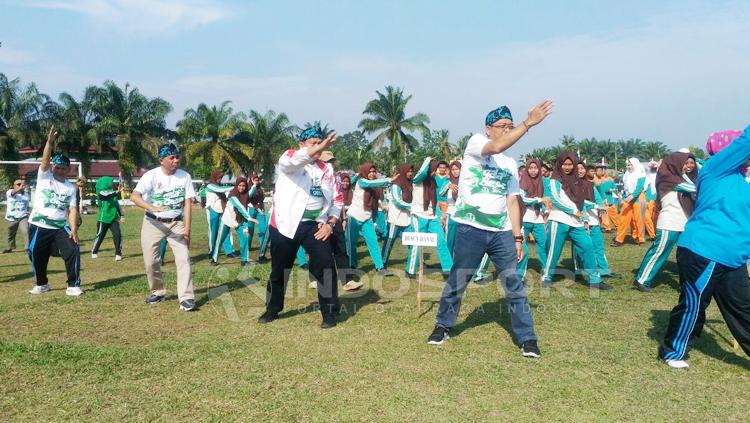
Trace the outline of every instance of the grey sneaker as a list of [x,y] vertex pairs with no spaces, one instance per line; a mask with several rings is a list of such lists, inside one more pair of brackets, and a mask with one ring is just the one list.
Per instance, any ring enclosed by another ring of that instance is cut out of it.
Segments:
[[189,300],[182,301],[180,304],[180,310],[185,311],[193,311],[197,309],[197,307],[194,300],[192,299],[187,299]]
[[151,294],[145,301],[146,304],[152,305],[160,302],[164,300],[166,298],[163,296],[158,295],[154,294]]

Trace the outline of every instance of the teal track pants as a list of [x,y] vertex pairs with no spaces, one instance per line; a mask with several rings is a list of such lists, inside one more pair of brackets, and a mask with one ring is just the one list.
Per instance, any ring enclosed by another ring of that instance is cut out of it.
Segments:
[[[434,233],[437,235],[437,252],[443,273],[447,273],[451,270],[453,263],[452,255],[448,249],[441,223],[439,218],[426,219],[418,216],[411,216],[413,232]],[[417,272],[419,263],[419,248],[423,247],[409,246],[407,257],[406,270],[407,273],[414,274]]]
[[[534,236],[535,244],[535,248],[540,265],[540,268],[543,267],[547,260],[547,253],[548,249],[545,225],[540,223],[539,224],[524,222],[522,226],[525,236],[528,240],[530,234]],[[527,243],[524,243],[524,250],[525,252],[524,257],[519,264],[519,274],[521,277],[525,277],[528,264],[529,252]]]
[[[249,262],[249,229],[246,221],[235,229],[239,240],[240,258],[241,262],[245,263]],[[218,236],[219,246],[228,238],[232,229],[225,225],[221,225]],[[214,261],[218,261],[218,249],[215,249],[214,254],[212,257]]]
[[[600,276],[605,276],[611,273],[605,252],[604,237],[602,232],[600,226],[591,226],[589,234],[592,242],[594,254],[598,270],[599,270]],[[574,268],[575,266],[576,273],[580,273],[580,265],[583,261],[579,254],[573,254]],[[574,248],[573,251],[577,251]]]
[[595,257],[593,244],[590,236],[584,227],[573,227],[556,221],[550,220],[548,223],[548,244],[549,248],[547,260],[543,270],[543,281],[547,282],[551,282],[556,270],[556,266],[567,238],[570,237],[573,242],[573,247],[577,254],[581,257],[585,272],[588,276],[589,284],[595,284],[601,282],[601,279]]
[[298,266],[302,267],[308,265],[308,260],[306,251],[301,245],[297,252],[296,257],[296,261]]
[[450,253],[453,254],[455,243],[456,231],[458,227],[458,223],[453,220],[451,215],[448,215],[446,221],[446,226],[445,230],[446,242]]
[[388,261],[393,248],[398,240],[401,236],[403,232],[411,232],[411,226],[404,227],[393,224],[389,224],[388,227],[389,228],[387,236],[383,243],[381,254],[383,261],[385,267],[387,267]]
[[209,244],[209,257],[215,257],[217,248],[214,247],[217,245],[223,245],[225,255],[233,254],[233,248],[230,237],[226,237],[225,240],[217,243],[219,232],[224,225],[222,224],[221,220],[222,214],[218,213],[211,209],[208,209],[208,216]]
[[656,230],[656,238],[652,245],[646,253],[642,261],[636,277],[637,282],[649,287],[653,279],[667,260],[679,238],[681,232],[665,230]]
[[379,237],[383,238],[387,235],[388,231],[388,225],[387,221],[386,216],[383,210],[378,209],[374,221],[376,233]]
[[350,269],[357,269],[357,247],[359,239],[359,234],[363,237],[376,270],[380,270],[384,267],[383,260],[379,246],[374,223],[372,219],[364,221],[360,221],[352,217],[347,217],[346,240],[347,253],[349,257],[349,263]]

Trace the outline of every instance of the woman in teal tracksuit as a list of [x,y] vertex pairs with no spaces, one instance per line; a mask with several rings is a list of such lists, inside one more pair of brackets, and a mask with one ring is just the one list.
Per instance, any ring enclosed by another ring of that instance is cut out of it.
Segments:
[[[520,180],[521,198],[526,209],[522,217],[522,226],[526,240],[530,233],[534,237],[538,259],[542,267],[547,262],[547,238],[544,218],[547,211],[544,198],[544,179],[541,173],[541,161],[537,158],[533,158],[526,161],[525,166],[520,175]],[[524,277],[526,272],[529,255],[527,251],[518,267],[520,275]]]
[[226,238],[222,244],[217,243],[218,234],[222,226],[221,219],[227,199],[226,194],[234,188],[230,186],[224,186],[220,184],[223,174],[221,171],[212,171],[209,182],[205,189],[206,193],[206,206],[209,236],[209,256],[213,262],[212,256],[218,255],[217,251],[223,246],[225,255],[230,256],[233,254],[233,250],[230,239]]
[[[452,255],[448,249],[440,219],[440,215],[437,208],[437,188],[434,174],[437,169],[437,161],[427,156],[413,179],[413,186],[411,208],[412,229],[416,232],[424,232],[437,234],[437,252],[443,273],[448,274],[452,268],[453,262]],[[407,276],[414,277],[418,268],[419,260],[419,247],[409,246],[406,267]]]
[[[242,266],[249,264],[249,237],[250,231],[249,222],[256,220],[250,213],[251,204],[250,199],[256,190],[256,186],[254,184],[248,193],[248,182],[243,176],[236,180],[234,188],[229,192],[224,214],[229,213],[229,208],[232,208],[236,219],[237,225],[235,229],[239,238],[240,258]],[[217,240],[220,246],[229,234],[230,228],[227,224],[222,224]],[[218,264],[219,251],[217,247],[214,252],[213,260]]]
[[633,287],[644,292],[652,292],[651,282],[667,260],[673,248],[676,244],[695,206],[695,180],[697,179],[696,164],[694,157],[688,153],[675,152],[664,159],[657,172],[656,181],[657,200],[660,205],[660,210],[656,226],[656,239],[645,254],[633,283]]
[[255,230],[257,228],[259,245],[262,245],[266,236],[268,224],[264,204],[265,194],[261,184],[260,178],[256,172],[251,172],[250,182],[253,187],[253,194],[248,197],[251,205],[249,212],[250,216],[257,221],[257,225],[253,221],[248,221],[248,250],[252,249],[252,243]]
[[354,187],[353,191],[352,202],[347,212],[346,240],[350,269],[357,269],[357,246],[360,233],[364,239],[376,270],[381,274],[385,270],[373,219],[376,216],[380,200],[377,188],[385,188],[391,183],[391,179],[377,179],[377,167],[371,163],[365,163],[359,167],[358,177],[353,183]]
[[458,225],[452,218],[456,210],[455,205],[458,194],[458,186],[461,169],[461,162],[456,160],[451,162],[449,167],[448,182],[442,189],[446,199],[446,216],[444,217],[445,225],[446,240],[449,251],[450,251],[452,255],[455,244],[455,238]]
[[[593,251],[598,271],[601,277],[617,277],[620,275],[615,274],[610,271],[608,261],[606,257],[603,233],[601,232],[600,221],[601,215],[606,212],[606,207],[602,197],[592,182],[586,178],[587,169],[584,162],[580,161],[577,165],[577,172],[578,176],[586,186],[586,190],[591,192],[592,196],[584,200],[583,210],[587,215],[589,230],[589,235],[592,241]],[[573,257],[574,267],[577,275],[582,275],[584,272],[579,268],[583,261],[581,255],[575,253],[575,249],[573,249]]]
[[593,245],[588,230],[588,216],[583,212],[584,200],[593,198],[593,189],[578,178],[576,170],[576,157],[572,152],[564,151],[558,155],[551,177],[545,189],[545,196],[551,199],[552,207],[548,220],[548,254],[543,273],[543,286],[549,287],[552,283],[556,265],[567,238],[570,237],[577,252],[581,256],[584,268],[588,276],[590,289],[610,290],[611,286],[601,281],[593,251]]
[[386,238],[383,243],[382,252],[384,267],[387,268],[390,255],[394,245],[404,231],[408,231],[411,224],[411,218],[410,214],[412,198],[412,179],[414,175],[414,165],[407,163],[403,163],[398,167],[397,177],[388,190],[389,199],[388,222],[388,233]]

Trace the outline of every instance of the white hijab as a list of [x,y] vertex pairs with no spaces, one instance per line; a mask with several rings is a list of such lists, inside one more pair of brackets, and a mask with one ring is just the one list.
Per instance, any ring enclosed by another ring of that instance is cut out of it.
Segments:
[[[623,180],[624,187],[627,193],[630,194],[634,192],[636,188],[639,178],[646,178],[646,173],[644,168],[639,159],[632,157],[626,161],[634,166],[632,171],[628,170],[624,173]],[[645,180],[644,183],[644,190],[645,188]]]

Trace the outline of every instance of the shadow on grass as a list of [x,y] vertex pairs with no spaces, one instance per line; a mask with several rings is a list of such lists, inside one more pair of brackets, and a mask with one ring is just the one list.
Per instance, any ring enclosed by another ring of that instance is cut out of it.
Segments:
[[454,327],[451,331],[452,336],[461,334],[463,331],[491,323],[496,323],[505,330],[513,337],[510,321],[510,315],[508,311],[508,302],[506,298],[501,298],[496,301],[486,302],[478,306],[468,315],[464,321]]
[[[706,320],[702,334],[697,334],[688,341],[688,352],[693,349],[718,360],[750,370],[750,360],[740,355],[745,353],[740,349],[736,350],[732,350],[733,339],[729,338],[717,331],[717,326],[726,324],[723,320]],[[648,332],[648,336],[655,341],[658,346],[662,344],[669,320],[670,315],[670,311],[664,310],[652,310],[652,327]],[[725,348],[729,346],[729,351]]]
[[[12,275],[6,277],[0,278],[0,283],[9,283],[27,280],[29,281],[33,280],[33,272],[29,271],[30,272],[25,272],[20,274]],[[64,270],[48,270],[47,273],[48,276],[55,274],[64,273]]]
[[107,289],[129,282],[131,282],[145,278],[145,274],[137,274],[133,275],[128,275],[116,278],[113,278],[97,282],[93,284],[93,290]]
[[[364,307],[368,305],[379,303],[381,298],[377,292],[370,289],[361,291],[357,291],[355,295],[339,296],[341,311],[337,316],[337,322],[344,322],[358,313]],[[317,307],[317,303],[313,303],[303,308],[296,308],[279,314],[279,318],[290,318],[299,315],[306,314],[312,312],[318,313],[321,310]],[[391,301],[387,301],[380,304],[387,304]]]

